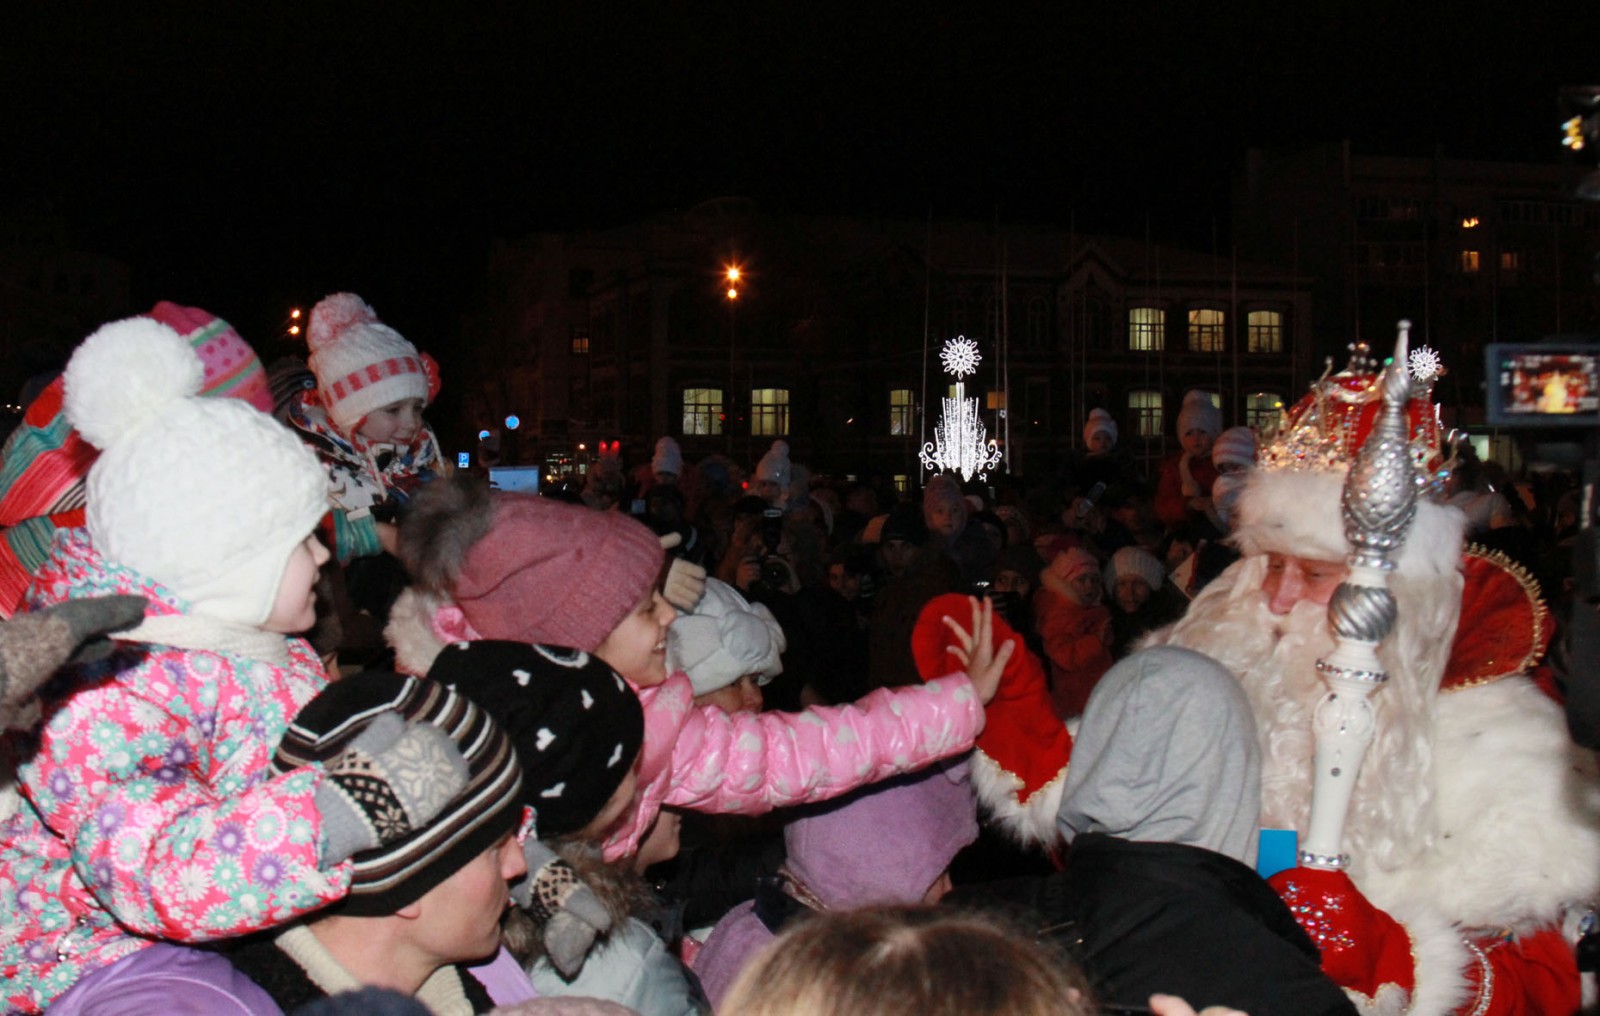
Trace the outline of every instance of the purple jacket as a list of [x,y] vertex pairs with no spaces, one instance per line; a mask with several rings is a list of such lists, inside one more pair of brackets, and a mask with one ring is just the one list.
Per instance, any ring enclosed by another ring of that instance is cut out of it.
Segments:
[[[884,782],[796,818],[784,831],[789,856],[784,869],[830,910],[845,910],[872,905],[918,903],[956,855],[977,837],[976,806],[965,761]],[[775,936],[754,912],[754,901],[734,907],[717,925],[694,959],[694,969],[714,1006],[718,1006],[747,961]]]

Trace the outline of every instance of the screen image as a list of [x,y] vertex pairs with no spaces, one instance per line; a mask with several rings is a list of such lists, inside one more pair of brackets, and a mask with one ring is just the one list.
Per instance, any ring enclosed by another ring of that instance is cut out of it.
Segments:
[[490,470],[490,488],[503,491],[525,493],[537,493],[539,485],[539,466],[515,466],[513,467],[495,467]]
[[1502,413],[1507,416],[1550,416],[1554,417],[1595,416],[1600,413],[1600,354],[1583,352],[1545,353],[1513,349],[1500,357],[1500,386],[1503,394]]

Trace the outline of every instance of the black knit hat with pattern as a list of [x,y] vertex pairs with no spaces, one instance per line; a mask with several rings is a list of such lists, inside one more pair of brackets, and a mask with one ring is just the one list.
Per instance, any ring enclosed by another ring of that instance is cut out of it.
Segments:
[[450,644],[440,653],[428,675],[431,680],[454,687],[491,711],[513,742],[523,768],[525,803],[535,808],[537,835],[546,838],[580,830],[599,814],[631,768],[643,742],[643,710],[633,690],[603,661],[578,650],[507,641],[483,640]]
[[354,854],[351,889],[338,911],[348,916],[387,916],[416,900],[519,826],[523,811],[521,771],[510,739],[487,711],[461,693],[435,682],[379,672],[366,672],[334,682],[301,710],[281,740],[272,764],[281,772],[335,758],[377,717],[392,710],[409,723],[429,723],[447,732],[469,766],[466,785],[426,826],[389,845]]

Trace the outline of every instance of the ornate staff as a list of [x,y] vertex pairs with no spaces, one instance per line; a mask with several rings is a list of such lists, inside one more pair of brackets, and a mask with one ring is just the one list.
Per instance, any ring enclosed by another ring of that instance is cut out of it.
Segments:
[[1417,470],[1410,456],[1407,408],[1412,386],[1407,371],[1408,321],[1400,321],[1395,355],[1381,376],[1383,404],[1370,435],[1346,476],[1341,501],[1346,537],[1352,548],[1348,575],[1329,602],[1329,619],[1337,639],[1334,651],[1316,664],[1329,689],[1315,709],[1314,726],[1316,741],[1313,793],[1309,831],[1298,858],[1303,866],[1341,871],[1348,866],[1350,857],[1341,851],[1344,825],[1357,776],[1375,731],[1375,715],[1369,697],[1389,679],[1375,651],[1394,626],[1398,611],[1387,581],[1415,516],[1418,493]]

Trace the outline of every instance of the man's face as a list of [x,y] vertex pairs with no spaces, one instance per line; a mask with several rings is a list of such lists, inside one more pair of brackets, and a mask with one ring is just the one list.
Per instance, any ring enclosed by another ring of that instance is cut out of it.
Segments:
[[885,567],[892,573],[898,576],[904,574],[914,561],[917,554],[917,546],[909,541],[898,539],[888,539],[882,545],[881,551]]
[[500,920],[509,902],[509,883],[520,878],[527,870],[521,846],[510,833],[419,898],[414,926],[418,946],[442,965],[475,961],[492,956],[500,945]]
[[996,572],[992,588],[995,593],[1016,593],[1020,596],[1026,597],[1032,588],[1028,579],[1020,572],[1010,569],[1001,569]]
[[1326,607],[1338,585],[1348,576],[1348,567],[1344,562],[1322,560],[1269,552],[1266,576],[1263,582],[1263,590],[1267,594],[1271,611],[1275,614],[1287,614],[1297,603],[1304,602]]

